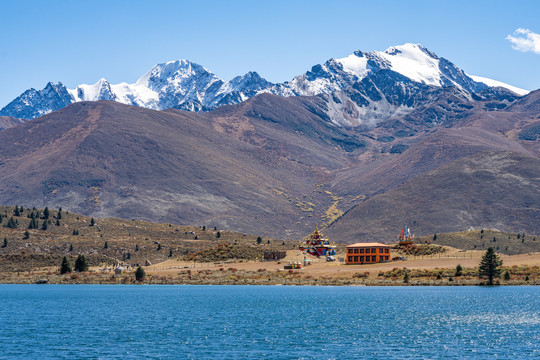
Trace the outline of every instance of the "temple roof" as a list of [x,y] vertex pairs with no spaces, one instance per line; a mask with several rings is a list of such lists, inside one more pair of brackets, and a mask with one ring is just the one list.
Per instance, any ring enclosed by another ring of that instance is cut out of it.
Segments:
[[375,242],[369,242],[365,243],[357,243],[346,246],[346,248],[369,247],[386,247],[390,248],[391,246],[386,244]]

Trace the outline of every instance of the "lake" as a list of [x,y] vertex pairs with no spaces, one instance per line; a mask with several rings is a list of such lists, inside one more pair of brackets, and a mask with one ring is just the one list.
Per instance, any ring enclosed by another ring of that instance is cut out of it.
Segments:
[[0,285],[0,358],[37,359],[260,359],[343,359],[352,358],[381,359],[495,358],[512,359],[540,357],[540,287],[347,287],[239,286],[19,285]]

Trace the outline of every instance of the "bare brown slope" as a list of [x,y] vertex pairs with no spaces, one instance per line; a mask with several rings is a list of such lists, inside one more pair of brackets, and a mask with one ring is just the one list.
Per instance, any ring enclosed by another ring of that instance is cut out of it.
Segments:
[[[285,98],[264,94],[243,103],[202,114],[170,110],[160,112],[109,102],[79,103],[16,127],[0,132],[0,203],[39,206],[51,205],[98,216],[113,216],[189,224],[202,224],[280,237],[296,237],[304,235],[316,224],[328,223],[363,199],[396,188],[405,181],[461,158],[487,151],[509,151],[538,159],[538,141],[525,141],[518,138],[523,128],[536,122],[535,102],[524,97],[520,108],[495,111],[484,102],[443,96],[427,108],[412,112],[398,122],[400,128],[384,124],[374,129],[342,128],[334,125],[326,114],[324,99],[316,97]],[[380,229],[392,233],[393,229]],[[430,121],[422,122],[427,115]]]
[[540,221],[540,159],[517,153],[505,152],[486,152],[461,159],[442,166],[435,170],[413,178],[398,188],[376,196],[354,207],[328,229],[327,233],[335,239],[346,242],[365,241],[394,241],[396,235],[403,225],[410,225],[418,235],[458,231],[471,228],[490,228],[515,232],[538,233]]
[[[243,230],[255,233],[288,235],[290,219],[299,219],[302,213],[293,200],[314,192],[318,183],[323,182],[327,169],[332,170],[341,163],[339,152],[328,148],[321,149],[321,144],[282,126],[276,129],[275,124],[260,120],[254,126],[252,119],[238,119],[248,129],[250,142],[233,136],[223,129],[224,125],[209,115],[175,111],[160,112],[109,102],[77,103],[56,112],[0,133],[0,164],[3,175],[0,196],[4,204],[17,203],[29,206],[53,205],[98,216],[115,216],[192,224],[218,225],[222,228]],[[312,222],[307,222],[296,227],[306,232]],[[285,188],[289,199],[281,194]]]
[[12,117],[0,116],[0,131],[23,123],[24,121],[21,119],[14,118]]

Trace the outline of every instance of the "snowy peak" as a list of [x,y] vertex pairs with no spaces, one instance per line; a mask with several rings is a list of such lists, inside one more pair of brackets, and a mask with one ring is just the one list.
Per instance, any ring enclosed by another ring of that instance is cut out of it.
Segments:
[[32,119],[60,109],[72,103],[73,99],[65,86],[59,82],[56,84],[48,82],[43,90],[37,90],[32,88],[26,91],[3,108],[0,112],[0,116],[9,116],[22,119]]
[[88,101],[109,100],[116,101],[117,99],[116,95],[112,91],[110,83],[106,79],[102,78],[99,81],[92,85],[83,84],[79,85],[74,89],[68,91],[71,95],[75,101]]
[[[315,65],[307,72],[294,78],[288,82],[273,85],[253,71],[226,82],[201,65],[185,60],[171,61],[155,65],[134,83],[111,84],[105,79],[101,79],[92,85],[83,84],[69,90],[61,83],[48,83],[43,90],[30,89],[26,91],[0,111],[0,116],[9,116],[20,118],[31,119],[59,109],[73,102],[84,101],[110,100],[156,110],[174,108],[192,111],[207,111],[223,105],[235,104],[261,93],[270,93],[283,96],[313,95],[328,95],[337,92],[352,92],[358,95],[354,102],[360,104],[364,103],[360,98],[371,98],[375,96],[371,89],[362,89],[358,87],[371,87],[376,83],[385,89],[393,89],[398,92],[407,92],[406,88],[418,90],[425,86],[439,88],[455,87],[460,91],[476,93],[495,86],[502,86],[520,95],[525,95],[526,91],[493,80],[470,76],[449,61],[438,56],[420,44],[407,43],[402,45],[390,47],[384,51],[363,52],[358,50],[343,58],[331,59],[322,64]],[[375,76],[374,81],[362,81]],[[380,94],[380,98],[386,98],[386,94]],[[398,90],[394,85],[398,85],[403,90]],[[389,83],[382,86],[381,82]]]
[[273,84],[269,82],[263,78],[256,72],[249,72],[242,76],[238,76],[229,81],[227,84],[230,89],[236,91],[243,91],[247,90],[254,91],[259,91],[267,88]]
[[164,86],[177,85],[187,82],[191,83],[203,80],[207,82],[220,81],[218,77],[202,66],[186,60],[178,60],[156,65],[138,80],[135,85],[143,85],[153,90],[158,91],[162,90]]

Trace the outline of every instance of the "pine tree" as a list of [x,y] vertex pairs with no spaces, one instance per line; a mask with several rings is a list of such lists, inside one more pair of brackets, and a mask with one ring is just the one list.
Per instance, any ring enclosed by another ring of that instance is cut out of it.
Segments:
[[410,278],[410,274],[409,274],[408,270],[405,270],[404,277],[403,276],[404,283],[409,283]]
[[18,206],[19,205],[16,205],[14,211],[14,216],[18,216],[17,217],[21,216],[20,210]]
[[64,256],[60,267],[60,274],[71,273],[72,271],[71,265],[70,264],[66,256]]
[[77,229],[75,229],[74,228],[73,233],[74,236],[79,235],[79,233]]
[[206,226],[203,226],[202,229],[204,232],[206,230]]
[[488,277],[488,285],[493,285],[493,279],[500,276],[501,270],[498,268],[502,265],[502,261],[498,256],[493,248],[494,247],[489,247],[486,252],[483,256],[479,265],[479,277]]
[[10,217],[10,218],[5,226],[6,227],[12,229],[17,229],[18,225],[14,218],[12,217]]
[[62,219],[62,208],[60,207],[58,211],[57,218],[58,219]]
[[60,222],[58,218],[56,221],[56,226],[60,226]]
[[221,238],[221,233],[218,231],[216,234],[216,238]]
[[93,217],[92,217],[90,222],[90,226],[95,226],[95,221]]
[[1,247],[4,248],[6,248],[8,243],[7,239],[5,236],[3,243]]
[[108,249],[108,243],[106,240],[104,244],[104,249]]
[[70,244],[70,246],[69,251],[72,252],[73,250],[73,244]]
[[31,219],[28,226],[28,229],[38,229],[39,225],[38,226],[38,221],[35,214],[32,211],[31,218]]
[[145,276],[145,272],[143,268],[140,266],[139,266],[136,271],[135,274],[136,280],[140,282],[144,280]]
[[259,235],[257,238],[257,244],[261,244],[262,240],[262,239]]
[[75,271],[81,272],[88,271],[88,267],[89,267],[88,263],[84,255],[79,255],[76,260],[75,265]]
[[507,281],[511,279],[511,276],[509,271],[507,270],[504,272],[503,279]]
[[158,244],[157,251],[160,251],[161,249],[161,244]]
[[26,230],[24,234],[23,240],[24,238],[25,240],[30,238],[30,234],[28,230]]
[[139,251],[139,247],[138,244],[136,244],[135,251]]
[[44,211],[43,212],[43,219],[49,219],[50,213],[48,207],[45,207]]
[[48,222],[49,221],[45,220],[44,219],[43,224],[41,229],[43,230],[47,230],[48,228]]
[[437,237],[437,236],[436,232],[433,236],[433,241],[436,241]]
[[172,249],[170,249],[169,254],[168,258],[169,257],[172,257],[173,256],[173,252]]

